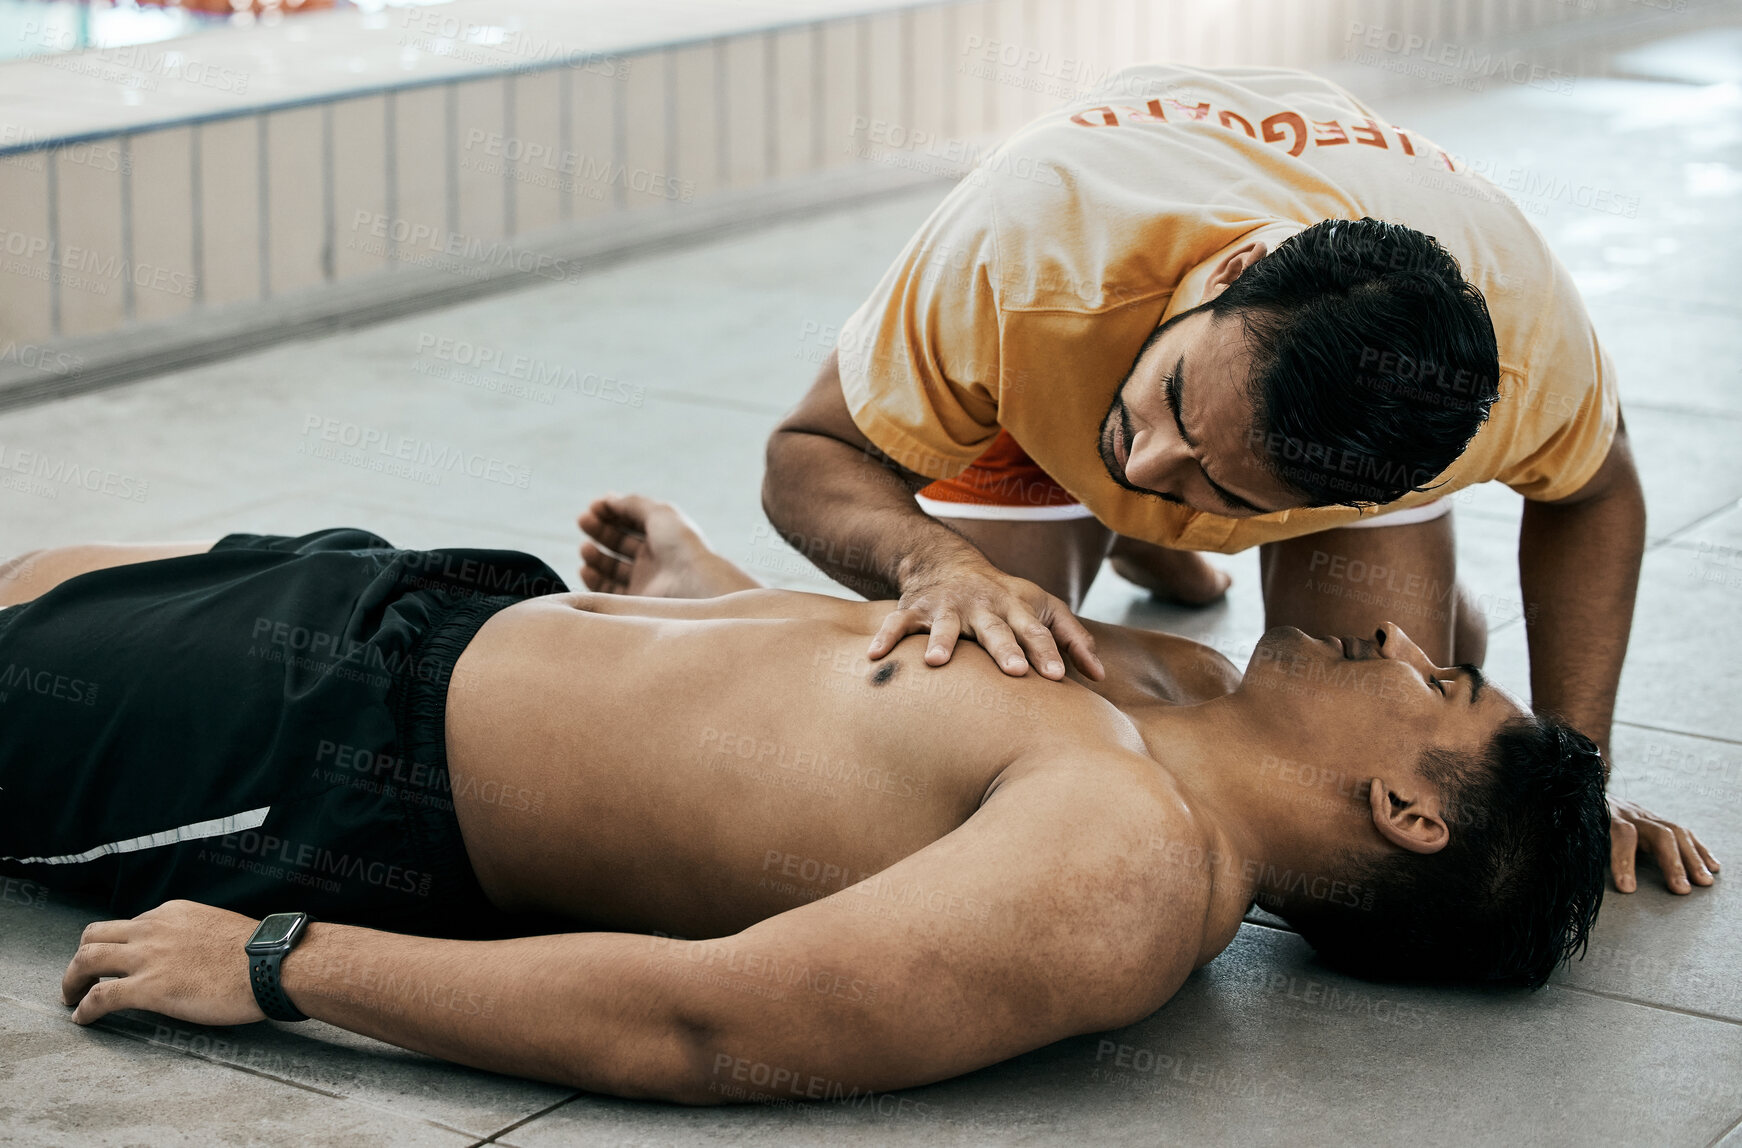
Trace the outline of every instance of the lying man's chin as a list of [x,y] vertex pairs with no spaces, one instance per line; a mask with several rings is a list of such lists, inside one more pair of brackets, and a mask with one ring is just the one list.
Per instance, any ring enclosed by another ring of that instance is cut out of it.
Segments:
[[1315,638],[1297,627],[1284,625],[1269,628],[1260,638],[1247,665],[1247,673],[1251,673],[1266,660],[1273,660],[1278,657],[1299,652],[1316,645],[1322,645],[1325,639]]

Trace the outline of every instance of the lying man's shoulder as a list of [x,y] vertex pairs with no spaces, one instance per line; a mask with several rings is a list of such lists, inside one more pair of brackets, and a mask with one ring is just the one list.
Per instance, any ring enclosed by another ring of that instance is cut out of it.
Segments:
[[1024,872],[1023,882],[1050,896],[1061,923],[1092,931],[1109,949],[1125,946],[1146,960],[1175,965],[1180,976],[1208,960],[1211,935],[1224,931],[1213,921],[1218,895],[1215,866],[1205,861],[1218,855],[1219,833],[1186,798],[1164,767],[1145,752],[1127,747],[1087,746],[1075,749],[1042,751],[1011,765],[994,784],[974,820],[1006,839],[1011,866]]

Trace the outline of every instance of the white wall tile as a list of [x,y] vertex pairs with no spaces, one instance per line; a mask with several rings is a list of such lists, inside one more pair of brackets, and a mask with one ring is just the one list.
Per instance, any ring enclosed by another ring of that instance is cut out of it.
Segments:
[[76,336],[109,329],[125,321],[130,270],[123,241],[122,152],[115,138],[55,148],[51,161],[55,166],[59,232],[60,334]]
[[995,83],[993,79],[997,65],[985,58],[992,35],[990,14],[991,0],[969,0],[950,6],[955,18],[953,36],[945,48],[953,75],[956,108],[954,132],[963,138],[973,138],[991,131],[995,121]]
[[577,68],[570,73],[570,169],[566,174],[571,218],[582,219],[616,210],[611,174],[621,162],[616,139],[616,118],[633,72],[642,59],[623,57],[601,66]]
[[956,128],[954,57],[947,35],[952,23],[946,16],[947,6],[936,5],[912,11],[907,17],[906,51],[910,57],[905,66],[911,89],[906,101],[907,114],[916,129],[925,131],[938,145],[959,133]]
[[385,242],[390,261],[396,265],[427,258],[442,250],[449,234],[449,136],[446,111],[447,89],[441,85],[399,92],[390,98],[395,142],[393,176],[388,188],[392,206],[387,239],[366,229],[358,241],[368,249],[377,249]]
[[194,260],[193,217],[192,127],[179,127],[137,134],[128,140],[132,248],[136,280],[134,290],[134,319],[144,322],[168,319],[184,313],[193,305],[196,283]]
[[199,155],[199,248],[202,254],[200,302],[208,307],[258,299],[261,294],[261,267],[259,126],[257,117],[249,116],[203,124],[197,128]]
[[506,201],[508,181],[501,155],[489,155],[491,141],[505,139],[505,91],[510,79],[491,77],[455,85],[453,137],[455,149],[455,179],[458,196],[457,228],[461,245],[492,242],[507,235]]
[[669,201],[664,198],[667,159],[667,118],[669,51],[659,50],[634,56],[623,89],[622,121],[625,132],[621,167],[611,170],[607,192],[620,205],[630,210],[643,210],[665,206]]
[[904,136],[916,126],[909,121],[913,114],[903,88],[907,73],[904,67],[905,44],[903,14],[897,10],[866,16],[861,23],[861,34],[867,38],[868,54],[861,57],[868,60],[870,82],[860,81],[868,102],[864,115],[875,125],[878,121],[901,128]]
[[516,236],[556,226],[562,221],[566,181],[570,178],[564,171],[566,145],[562,137],[563,105],[563,80],[570,69],[554,68],[513,78],[513,119],[511,135],[500,150],[505,154],[492,157],[508,165],[513,206],[512,219]]
[[762,32],[730,37],[723,46],[726,69],[725,96],[726,100],[728,176],[730,187],[753,186],[764,182],[770,174],[768,83],[771,43]]
[[270,292],[275,295],[312,286],[325,280],[324,251],[326,240],[326,174],[322,108],[312,106],[271,113],[267,118],[267,175],[268,279]]
[[670,56],[671,79],[676,98],[671,121],[676,134],[673,156],[673,172],[679,191],[679,202],[691,202],[720,188],[719,90],[720,78],[717,72],[717,51],[713,41],[673,49]]
[[866,142],[863,131],[854,133],[855,120],[862,112],[859,102],[859,81],[860,61],[859,46],[860,22],[854,18],[828,22],[822,28],[824,71],[821,136],[823,167],[832,168],[859,161],[854,151]]
[[385,219],[389,210],[387,180],[386,96],[377,95],[342,101],[332,106],[333,160],[333,266],[336,279],[377,271],[386,265],[384,241],[370,235],[372,221]]
[[820,76],[814,58],[820,43],[819,35],[810,24],[779,31],[774,38],[774,119],[776,176],[787,177],[812,170],[817,161],[816,149],[819,109],[817,95]]
[[6,216],[0,224],[0,349],[19,343],[33,343],[53,336],[49,257],[48,152],[36,151],[0,159],[0,203],[6,204]]

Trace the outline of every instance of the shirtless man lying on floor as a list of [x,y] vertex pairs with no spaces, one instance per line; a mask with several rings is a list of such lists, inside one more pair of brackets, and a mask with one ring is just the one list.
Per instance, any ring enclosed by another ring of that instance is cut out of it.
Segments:
[[619,554],[584,546],[592,592],[571,592],[536,558],[508,551],[400,551],[359,530],[285,538],[233,534],[214,545],[81,547],[25,555],[1,571],[0,868],[103,900],[119,918],[89,926],[60,986],[79,1024],[130,1007],[215,1026],[305,1015],[455,1062],[621,1096],[682,1101],[835,1096],[936,1082],[1070,1036],[1138,1022],[1229,944],[1254,901],[1290,920],[1330,963],[1358,974],[1538,985],[1585,941],[1601,900],[1609,843],[1601,761],[1588,739],[1530,711],[1471,669],[1433,667],[1399,628],[1323,641],[1286,628],[1266,633],[1243,676],[1215,652],[1180,638],[1091,624],[1106,680],[1009,677],[974,645],[942,667],[925,667],[921,634],[873,664],[863,653],[890,605],[749,587],[715,597],[621,596],[622,588],[704,596],[750,584],[665,505],[629,497],[595,502],[582,525]]

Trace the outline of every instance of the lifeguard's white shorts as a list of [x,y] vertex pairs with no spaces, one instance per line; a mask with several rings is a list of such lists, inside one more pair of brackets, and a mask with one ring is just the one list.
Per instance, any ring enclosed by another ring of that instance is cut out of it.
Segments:
[[1366,516],[1343,528],[1357,529],[1411,525],[1431,521],[1451,513],[1452,504],[1449,498],[1442,498],[1414,507]]
[[[915,495],[917,503],[928,515],[941,518],[1035,522],[1063,521],[1093,517],[1093,512],[1077,501],[1030,458],[1010,434],[1002,429],[979,459],[955,477],[932,482]],[[1368,515],[1349,525],[1351,529],[1401,526],[1430,521],[1451,512],[1451,501],[1442,498],[1416,507]]]

